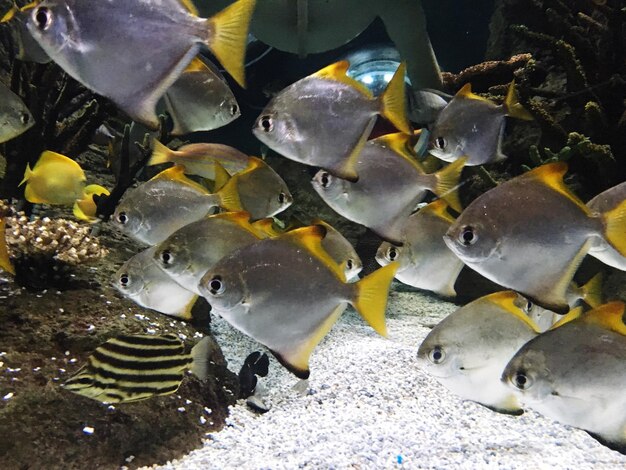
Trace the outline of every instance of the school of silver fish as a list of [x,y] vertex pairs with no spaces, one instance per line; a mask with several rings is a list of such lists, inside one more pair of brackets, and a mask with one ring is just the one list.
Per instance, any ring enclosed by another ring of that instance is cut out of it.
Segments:
[[[125,262],[112,277],[112,284],[122,295],[142,306],[184,320],[192,320],[191,308],[202,295],[215,313],[269,350],[295,377],[309,378],[311,354],[350,304],[379,335],[386,336],[385,310],[392,279],[447,298],[456,298],[456,284],[464,265],[506,289],[483,296],[463,306],[437,324],[418,347],[417,366],[458,396],[503,413],[522,414],[527,408],[586,431],[607,445],[626,454],[626,306],[618,301],[603,303],[601,273],[579,287],[573,279],[586,254],[611,267],[626,271],[626,182],[606,190],[584,204],[564,182],[568,164],[552,161],[490,188],[463,209],[458,193],[464,167],[496,163],[506,158],[501,149],[506,117],[532,121],[533,115],[519,103],[514,81],[500,104],[472,92],[468,82],[449,101],[424,89],[415,96],[437,97],[430,130],[414,131],[406,113],[405,64],[401,63],[379,97],[347,74],[351,63],[342,59],[291,84],[273,96],[255,120],[251,132],[279,156],[319,169],[310,183],[320,199],[341,216],[368,228],[383,240],[374,258],[381,267],[360,278],[364,264],[352,243],[333,226],[315,217],[288,227],[276,217],[298,201],[280,175],[264,160],[219,143],[187,143],[171,148],[154,138],[147,167],[161,166],[159,174],[126,190],[109,223],[146,248]],[[237,0],[211,18],[201,18],[190,0],[37,0],[21,8],[14,6],[0,21],[10,25],[17,59],[43,63],[52,61],[87,88],[110,99],[135,122],[137,135],[161,125],[157,111],[169,115],[170,136],[217,129],[239,118],[242,111],[225,77],[199,50],[206,47],[239,85],[244,86],[246,42],[256,0]],[[188,354],[182,340],[172,335],[133,335],[110,339],[95,350],[85,366],[64,384],[64,389],[106,403],[128,402],[176,392],[187,369],[206,379],[206,341],[200,341]],[[75,159],[47,150],[23,173],[24,197],[31,203],[69,206],[78,219],[98,223],[97,199],[109,196],[109,189],[88,182],[85,173]],[[16,138],[36,124],[24,101],[0,82],[0,143]],[[15,275],[4,236],[6,220],[0,220],[0,269]],[[371,139],[370,135],[379,116],[387,120],[397,131]]]

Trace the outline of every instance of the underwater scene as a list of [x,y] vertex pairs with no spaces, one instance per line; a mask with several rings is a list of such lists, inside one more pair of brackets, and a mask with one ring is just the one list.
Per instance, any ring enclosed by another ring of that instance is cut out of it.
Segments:
[[0,469],[285,469],[626,468],[626,1],[613,0],[0,0]]

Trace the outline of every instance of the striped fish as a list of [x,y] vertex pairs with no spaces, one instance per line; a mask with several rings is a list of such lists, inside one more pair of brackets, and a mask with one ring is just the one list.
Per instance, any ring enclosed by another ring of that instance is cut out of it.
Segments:
[[174,334],[158,335],[129,335],[113,338],[97,348],[88,359],[88,363],[62,385],[65,389],[86,397],[106,403],[115,403],[130,402],[149,398],[153,396],[174,393],[180,385],[186,371],[190,370],[202,380],[206,379],[209,349],[211,344],[207,336],[192,348],[191,353],[185,353],[185,347],[182,341]]

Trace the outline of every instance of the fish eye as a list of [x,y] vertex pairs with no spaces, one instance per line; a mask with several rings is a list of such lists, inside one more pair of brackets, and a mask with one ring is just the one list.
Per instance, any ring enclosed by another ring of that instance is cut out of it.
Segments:
[[225,289],[224,285],[222,281],[221,276],[216,276],[211,279],[211,280],[208,285],[209,289],[209,292],[213,295],[219,295],[223,293]]
[[232,106],[231,104],[230,112],[232,116],[235,116],[239,111],[238,105],[237,104],[233,104]]
[[329,173],[327,172],[322,172],[320,176],[320,182],[323,188],[327,188],[330,186],[331,182],[331,177]]
[[526,307],[526,311],[529,312],[532,310],[534,306],[532,302],[531,301],[527,301]]
[[392,246],[391,248],[390,246],[387,252],[387,258],[391,261],[392,261],[396,260],[398,256],[398,252],[396,248]]
[[128,221],[128,217],[125,212],[120,212],[117,217],[117,221],[121,224],[123,225],[127,223]]
[[264,132],[271,132],[273,129],[273,121],[270,115],[265,115],[260,118],[260,123],[262,128]]
[[22,124],[28,124],[30,117],[28,113],[24,113],[20,116],[20,120]]
[[434,146],[437,148],[442,150],[445,149],[445,148],[447,144],[446,140],[444,137],[438,136],[434,141]]
[[170,250],[163,250],[160,255],[161,260],[164,265],[168,265],[172,264],[174,258]]
[[130,279],[128,274],[124,273],[125,274],[121,274],[119,278],[119,282],[122,287],[128,287],[128,286],[130,283]]
[[515,374],[510,380],[513,385],[517,388],[521,390],[527,390],[532,386],[533,382],[531,378],[527,375],[525,371],[519,369]]
[[466,246],[470,246],[474,244],[478,240],[478,236],[477,236],[473,227],[471,226],[465,226],[462,230],[459,236],[459,240],[462,244]]
[[350,270],[353,269],[354,264],[352,260],[353,259],[348,259],[346,263],[347,270],[348,269]]
[[52,22],[53,17],[52,13],[49,8],[45,7],[38,7],[33,13],[32,17],[38,28],[42,31],[47,30],[50,26]]
[[281,192],[278,197],[278,200],[281,204],[285,202],[286,198],[286,194],[283,192]]
[[429,352],[428,357],[431,362],[435,364],[439,364],[443,362],[445,358],[445,353],[443,349],[439,346],[436,346]]

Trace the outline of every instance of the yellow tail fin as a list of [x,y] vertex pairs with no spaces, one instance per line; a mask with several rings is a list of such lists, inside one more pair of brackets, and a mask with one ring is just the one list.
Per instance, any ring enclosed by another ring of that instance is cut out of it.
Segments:
[[15,270],[13,265],[10,260],[8,252],[8,248],[6,242],[5,224],[6,225],[5,219],[0,219],[0,269],[1,269],[15,276]]
[[405,84],[404,80],[406,68],[404,61],[400,65],[380,98],[381,104],[381,112],[382,116],[389,120],[397,129],[406,134],[412,134],[411,127],[406,115],[406,103]]
[[580,292],[582,300],[590,306],[590,307],[595,308],[602,304],[602,288],[603,276],[602,271],[593,277],[584,285],[580,287]]
[[447,202],[452,209],[460,213],[462,211],[462,207],[458,193],[458,186],[463,168],[467,159],[463,157],[450,164],[435,174],[437,179],[436,187],[433,192],[439,197]]
[[219,61],[237,82],[240,86],[245,87],[245,69],[244,65],[249,27],[255,5],[256,0],[238,0],[207,20],[209,34],[206,42],[209,48]]
[[171,162],[171,158],[174,152],[155,138],[153,141],[153,151],[149,161],[148,160],[147,166],[157,165],[165,163]]
[[226,184],[232,177],[230,175],[220,163],[216,161],[214,164],[214,175],[215,173],[214,182],[214,191],[218,191],[223,188]]
[[603,215],[605,223],[605,238],[622,256],[626,256],[626,201],[624,201],[613,209],[604,213]]
[[356,298],[352,303],[355,308],[368,323],[381,335],[386,337],[387,333],[385,321],[385,313],[387,302],[389,288],[398,267],[398,261],[389,264],[375,271],[356,283]]
[[534,119],[532,115],[527,111],[519,101],[515,88],[515,84],[513,80],[509,87],[504,103],[507,115],[518,119],[530,121]]

